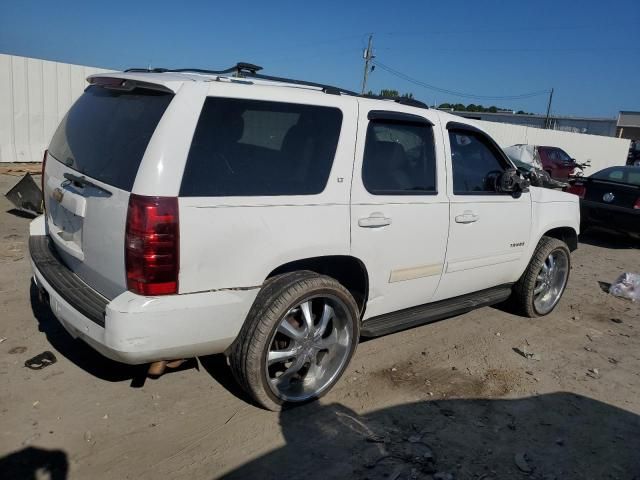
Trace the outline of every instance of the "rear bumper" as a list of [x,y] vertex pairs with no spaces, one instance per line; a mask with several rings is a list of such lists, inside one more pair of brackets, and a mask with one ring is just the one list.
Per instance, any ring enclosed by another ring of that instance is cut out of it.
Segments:
[[629,208],[625,208],[591,201],[581,200],[581,218],[583,223],[589,225],[600,226],[608,229],[627,233],[640,234],[640,210],[636,210]]
[[[45,250],[48,240],[44,233],[44,224],[41,217],[32,222],[30,242],[31,263],[37,285],[48,293],[50,305],[53,313],[72,336],[80,338],[108,358],[130,364],[139,364],[159,360],[185,358],[223,352],[229,347],[237,335],[259,290],[226,290],[189,294],[152,297],[145,297],[126,291],[110,301],[93,290],[68,269],[51,250]],[[43,223],[41,230],[37,222]]]

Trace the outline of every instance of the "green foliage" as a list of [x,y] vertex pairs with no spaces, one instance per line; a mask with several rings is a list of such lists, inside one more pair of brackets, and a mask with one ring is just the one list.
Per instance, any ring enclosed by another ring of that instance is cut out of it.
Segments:
[[[481,112],[496,113],[502,110],[510,110],[494,106],[486,107],[480,105],[472,104],[464,105],[459,103],[457,104],[443,103],[438,106],[439,109],[460,111],[469,112]],[[531,114],[520,109],[517,113],[530,115]]]
[[370,90],[367,93],[367,95],[378,96],[388,98],[408,98],[412,99],[414,98],[412,93],[408,92],[400,94],[398,90],[392,89],[383,89],[377,94]]

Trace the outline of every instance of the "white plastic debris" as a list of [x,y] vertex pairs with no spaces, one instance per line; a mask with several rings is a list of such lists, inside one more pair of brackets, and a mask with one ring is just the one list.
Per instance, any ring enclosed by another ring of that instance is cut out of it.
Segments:
[[618,277],[614,283],[609,287],[609,293],[615,296],[629,299],[633,301],[640,301],[640,274],[632,273],[627,272]]

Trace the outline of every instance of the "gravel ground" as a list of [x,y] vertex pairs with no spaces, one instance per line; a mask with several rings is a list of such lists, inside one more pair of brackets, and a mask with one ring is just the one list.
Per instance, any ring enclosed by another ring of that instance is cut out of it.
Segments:
[[[639,247],[621,238],[594,233],[580,240],[566,294],[557,309],[550,316],[535,320],[518,317],[496,308],[485,308],[455,318],[362,343],[346,373],[335,389],[319,402],[278,414],[253,407],[234,384],[222,356],[203,358],[156,380],[144,380],[144,369],[110,362],[66,334],[31,288],[27,243],[29,219],[13,213],[4,197],[0,201],[0,381],[0,470],[2,478],[105,479],[178,478],[202,479],[235,478],[505,479],[640,479],[640,305],[605,294],[597,282],[611,282],[623,271],[640,272]],[[23,367],[25,360],[46,350],[53,352],[58,362],[36,372]],[[19,177],[0,174],[0,191],[7,191]],[[513,350],[523,347],[537,356],[528,360]]]

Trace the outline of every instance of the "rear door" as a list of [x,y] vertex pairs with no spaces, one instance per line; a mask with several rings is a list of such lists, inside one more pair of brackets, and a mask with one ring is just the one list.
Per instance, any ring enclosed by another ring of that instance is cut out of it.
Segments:
[[[351,230],[352,254],[364,262],[369,273],[369,297],[365,314],[366,318],[429,302],[437,288],[442,272],[448,232],[449,208],[445,187],[444,163],[442,137],[434,127],[439,121],[436,113],[426,110],[419,114],[368,109],[369,102],[361,102],[351,204]],[[376,102],[372,108],[379,108],[381,102]]]
[[76,102],[62,121],[52,139],[46,160],[44,191],[47,230],[57,251],[66,265],[88,284],[107,298],[113,298],[126,289],[126,279],[124,261],[124,242],[128,200],[143,156],[155,129],[173,97],[173,93],[167,90],[143,88],[115,89],[106,85],[91,85]]

